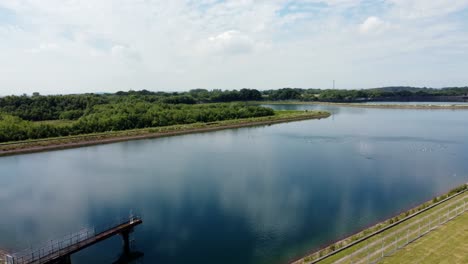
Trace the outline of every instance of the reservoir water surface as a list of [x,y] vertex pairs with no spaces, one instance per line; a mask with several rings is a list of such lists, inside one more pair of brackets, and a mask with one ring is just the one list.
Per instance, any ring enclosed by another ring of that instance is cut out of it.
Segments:
[[[65,150],[0,158],[0,248],[19,250],[61,237],[82,228],[102,225],[133,212],[142,215],[144,223],[135,229],[133,248],[144,253],[144,257],[134,263],[286,263],[291,259],[398,213],[468,181],[468,110],[367,109],[309,105],[271,105],[277,109],[324,109],[334,113],[330,118],[155,139],[142,140]],[[113,263],[120,255],[121,239],[117,237],[73,255],[73,263]]]

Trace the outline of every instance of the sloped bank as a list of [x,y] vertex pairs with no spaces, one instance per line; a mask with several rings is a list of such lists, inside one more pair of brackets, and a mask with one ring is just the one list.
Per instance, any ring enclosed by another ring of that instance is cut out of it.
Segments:
[[228,120],[216,122],[204,123],[199,123],[140,129],[101,133],[64,137],[14,142],[9,142],[0,144],[0,156],[4,156],[38,152],[65,149],[120,142],[132,140],[154,138],[206,132],[229,129],[256,126],[267,125],[313,119],[320,119],[329,117],[331,113],[323,111],[275,111],[275,115],[271,116],[252,118]]
[[332,243],[327,246],[315,251],[313,251],[306,256],[292,261],[289,263],[296,264],[332,263],[352,253],[358,249],[366,246],[366,242],[385,232],[390,231],[418,218],[418,217],[422,217],[431,210],[437,208],[456,197],[461,195],[465,195],[468,190],[468,183],[467,183],[453,189],[445,194],[435,197],[431,200],[409,210],[403,212],[393,217],[372,226],[345,238]]

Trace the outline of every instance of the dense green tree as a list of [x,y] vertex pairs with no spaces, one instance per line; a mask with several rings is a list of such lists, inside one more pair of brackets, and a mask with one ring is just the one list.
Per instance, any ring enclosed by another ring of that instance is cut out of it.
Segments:
[[271,91],[268,98],[271,100],[293,100],[300,99],[301,95],[302,94],[304,90],[303,89],[283,88],[282,89],[276,90]]
[[[209,122],[230,119],[260,116],[272,115],[273,111],[266,108],[226,102],[272,100],[289,100],[347,102],[351,102],[367,100],[409,100],[420,99],[424,100],[436,96],[449,96],[468,97],[468,87],[450,87],[441,89],[405,87],[384,87],[384,88],[360,90],[330,90],[289,88],[261,91],[244,88],[240,90],[219,90],[194,89],[187,92],[154,92],[146,90],[136,91],[121,91],[114,94],[107,93],[103,94],[59,95],[45,96],[35,93],[31,96],[25,95],[0,97],[0,141],[30,139],[86,133],[191,123],[198,122]],[[59,125],[53,122],[37,122],[49,120],[65,120]]]
[[[42,138],[100,132],[152,127],[173,125],[178,124],[186,124],[198,122],[209,122],[233,119],[266,116],[275,114],[272,109],[258,106],[253,106],[240,103],[204,104],[193,105],[181,104],[171,104],[151,103],[140,101],[126,102],[96,105],[88,109],[76,122],[61,124],[52,124],[40,122],[26,121],[19,117],[6,114],[0,114],[0,142]],[[70,111],[65,111],[61,115],[76,115]],[[76,113],[77,116],[82,113]]]

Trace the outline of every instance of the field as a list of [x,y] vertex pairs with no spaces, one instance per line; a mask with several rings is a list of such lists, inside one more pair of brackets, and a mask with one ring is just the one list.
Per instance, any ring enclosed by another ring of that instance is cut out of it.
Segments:
[[381,263],[391,264],[404,263],[440,263],[461,264],[468,263],[468,214],[464,212],[464,214],[441,226],[432,232],[408,245],[397,252],[393,255],[385,258]]
[[371,263],[380,262],[395,254],[399,254],[400,250],[405,249],[407,246],[415,244],[421,239],[430,236],[433,231],[452,223],[450,221],[458,221],[460,216],[466,217],[466,204],[468,201],[468,192],[464,191],[467,187],[464,185],[445,195],[436,198],[420,206],[395,217],[349,237],[312,254],[295,262],[296,264],[303,263]]

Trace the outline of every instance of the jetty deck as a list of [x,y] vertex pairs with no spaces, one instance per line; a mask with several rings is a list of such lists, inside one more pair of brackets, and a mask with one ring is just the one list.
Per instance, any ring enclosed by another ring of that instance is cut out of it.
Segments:
[[[129,235],[133,230],[134,227],[143,223],[142,219],[138,217],[132,217],[126,221],[122,222],[103,231],[97,233],[93,230],[87,229],[81,231],[67,238],[53,242],[41,248],[13,254],[5,254],[5,264],[40,264],[71,263],[70,256],[75,253],[116,235],[122,235],[124,243],[124,252],[129,254]],[[0,264],[2,264],[2,260],[0,260]]]

